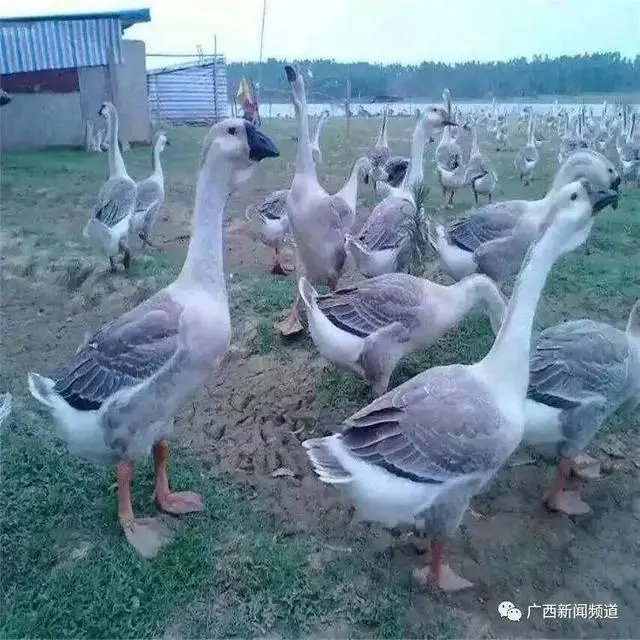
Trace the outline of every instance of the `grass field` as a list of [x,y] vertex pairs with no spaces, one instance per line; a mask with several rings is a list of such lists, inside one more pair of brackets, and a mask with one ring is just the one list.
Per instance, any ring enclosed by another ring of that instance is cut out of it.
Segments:
[[[539,500],[552,472],[552,459],[537,454],[532,464],[508,466],[477,500],[452,545],[452,565],[477,586],[453,597],[425,592],[411,582],[411,570],[427,557],[377,527],[355,523],[336,493],[313,476],[299,442],[327,430],[367,400],[364,384],[321,361],[308,337],[286,342],[271,332],[271,323],[292,299],[292,280],[269,275],[270,252],[246,237],[242,215],[245,207],[275,189],[289,186],[293,170],[293,121],[271,121],[264,126],[280,147],[282,157],[262,163],[250,185],[233,197],[227,212],[226,261],[234,336],[233,348],[223,369],[178,416],[169,472],[175,489],[190,488],[202,492],[207,510],[197,516],[171,521],[177,536],[152,562],[141,559],[126,542],[117,524],[113,471],[73,460],[54,436],[51,422],[26,392],[26,374],[30,369],[48,373],[91,331],[142,300],[177,275],[187,245],[174,239],[188,230],[203,128],[168,129],[171,145],[163,155],[167,192],[164,214],[154,238],[163,248],[135,254],[130,275],[107,273],[108,264],[84,246],[81,231],[107,169],[107,156],[76,151],[3,152],[1,166],[3,359],[0,390],[14,393],[15,411],[1,436],[1,593],[0,638],[127,637],[490,638],[501,637],[634,637],[640,612],[640,480],[640,420],[636,412],[616,416],[589,449],[602,461],[605,477],[589,485],[584,493],[594,513],[576,520],[546,513]],[[555,266],[536,318],[541,327],[569,318],[588,317],[623,326],[631,306],[640,295],[640,189],[625,188],[618,211],[606,210],[593,228],[589,256],[582,248]],[[483,356],[493,340],[486,318],[475,315],[430,350],[407,359],[393,378],[394,385],[434,364],[473,361]],[[366,151],[377,134],[377,123],[354,120],[347,141],[344,121],[330,119],[325,128],[320,178],[329,190],[338,190],[356,156]],[[521,187],[513,167],[513,152],[496,153],[485,139],[484,148],[492,154],[500,177],[498,198],[542,196],[556,166],[554,141],[545,145],[534,183]],[[528,604],[617,603],[619,619],[546,619],[539,608],[526,620]],[[141,516],[153,513],[151,464],[140,465],[134,480],[134,506]],[[413,120],[391,119],[390,142],[394,152],[406,152]],[[150,150],[138,148],[124,154],[130,173],[138,179],[150,172]],[[519,624],[500,618],[496,605],[510,599],[526,612]],[[427,149],[426,174],[432,190],[429,204],[442,205],[432,168],[433,149]],[[457,213],[471,206],[471,192],[457,194]],[[365,212],[376,202],[369,187],[360,198]]]

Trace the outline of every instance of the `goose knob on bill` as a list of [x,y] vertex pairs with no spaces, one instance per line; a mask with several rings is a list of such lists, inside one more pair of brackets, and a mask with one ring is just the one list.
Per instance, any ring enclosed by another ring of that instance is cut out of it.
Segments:
[[171,492],[167,475],[167,438],[172,431],[174,418],[179,408],[220,366],[229,346],[231,333],[229,308],[223,269],[223,215],[228,196],[238,185],[247,180],[258,160],[280,155],[273,142],[244,119],[234,118],[221,121],[210,129],[203,144],[193,218],[193,228],[184,266],[175,281],[87,338],[52,378],[30,373],[27,381],[32,395],[50,410],[71,451],[85,458],[115,464],[118,490],[118,512],[120,523],[129,542],[145,557],[152,557],[170,538],[170,532],[163,522],[154,518],[136,518],[132,510],[130,487],[135,460],[153,453],[155,468],[155,500],[160,509],[172,514],[182,514],[202,510],[201,497],[194,492]]

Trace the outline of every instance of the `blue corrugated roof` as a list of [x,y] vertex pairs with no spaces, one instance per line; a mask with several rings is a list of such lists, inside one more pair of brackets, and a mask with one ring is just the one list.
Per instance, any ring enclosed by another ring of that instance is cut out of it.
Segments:
[[101,20],[115,19],[119,20],[123,30],[124,30],[138,23],[150,22],[151,18],[149,8],[107,12],[71,14],[58,14],[33,16],[0,18],[0,26],[4,25],[2,24],[55,21],[76,20]]

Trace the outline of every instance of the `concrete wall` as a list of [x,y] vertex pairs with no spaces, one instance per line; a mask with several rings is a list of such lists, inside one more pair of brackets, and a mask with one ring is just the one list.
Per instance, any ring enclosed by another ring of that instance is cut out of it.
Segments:
[[122,45],[124,64],[117,67],[117,76],[119,103],[119,109],[121,116],[123,137],[131,142],[151,142],[151,129],[147,83],[145,53],[145,45],[143,41],[123,40]]
[[1,149],[77,145],[84,145],[85,136],[81,110],[80,93],[58,94],[54,93],[11,94],[12,101],[0,110],[0,145]]
[[108,67],[78,68],[79,93],[34,93],[28,94],[12,93],[12,102],[0,109],[0,144],[3,149],[56,146],[85,146],[85,121],[90,120],[98,128],[106,128],[106,121],[97,114],[102,101],[114,99],[119,112],[121,140],[142,143],[151,141],[151,130],[146,75],[144,42],[122,40],[124,63],[115,67],[116,96],[111,95]]

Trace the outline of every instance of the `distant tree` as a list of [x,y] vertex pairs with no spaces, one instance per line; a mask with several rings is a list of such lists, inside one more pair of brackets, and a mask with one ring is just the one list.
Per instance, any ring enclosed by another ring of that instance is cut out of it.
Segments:
[[[418,65],[378,64],[364,62],[344,63],[326,59],[297,61],[301,66],[313,71],[307,82],[310,99],[314,101],[342,101],[345,97],[347,75],[351,78],[352,96],[367,100],[377,95],[398,95],[406,98],[429,97],[437,99],[445,87],[450,89],[454,97],[485,100],[491,98],[534,97],[540,95],[571,95],[613,92],[625,93],[640,90],[640,54],[633,59],[623,58],[617,51],[554,58],[535,56],[531,60],[517,58],[504,62],[484,62],[474,61],[452,64],[437,62],[423,62]],[[260,100],[289,100],[289,94],[283,67],[284,61],[269,58],[266,62],[228,63],[228,75],[232,89],[236,87],[243,75],[260,82]]]

